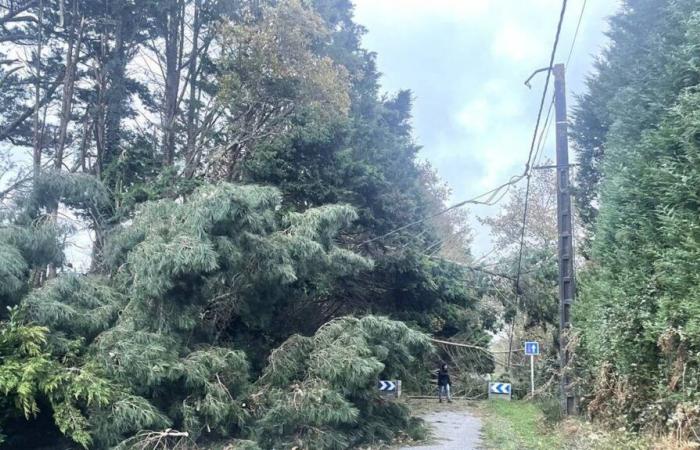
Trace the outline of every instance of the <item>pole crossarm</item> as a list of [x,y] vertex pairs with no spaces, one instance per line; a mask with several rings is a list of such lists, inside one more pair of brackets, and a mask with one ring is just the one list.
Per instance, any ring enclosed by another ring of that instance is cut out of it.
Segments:
[[568,167],[575,167],[580,165],[576,163],[571,163],[565,166],[552,165],[534,166],[533,169],[536,170],[557,169]]

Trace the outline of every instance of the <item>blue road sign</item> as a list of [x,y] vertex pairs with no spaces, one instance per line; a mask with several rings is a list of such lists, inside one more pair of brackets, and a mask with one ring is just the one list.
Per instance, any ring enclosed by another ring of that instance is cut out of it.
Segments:
[[511,392],[511,384],[509,383],[490,383],[489,388],[490,386],[490,392],[494,394],[510,394]]
[[379,380],[378,387],[380,391],[386,391],[390,392],[396,390],[396,382],[392,381]]
[[538,355],[540,354],[539,343],[537,342],[525,342],[525,354],[528,355]]

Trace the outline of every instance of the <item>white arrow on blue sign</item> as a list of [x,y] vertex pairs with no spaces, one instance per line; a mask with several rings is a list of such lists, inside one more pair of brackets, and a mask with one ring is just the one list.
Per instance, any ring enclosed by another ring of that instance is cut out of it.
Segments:
[[490,387],[491,391],[491,393],[498,394],[510,394],[511,392],[511,384],[509,383],[491,383]]
[[540,354],[539,343],[537,342],[525,342],[525,354],[528,355],[538,355]]
[[378,386],[380,391],[392,391],[396,390],[396,383],[392,381],[386,381],[380,380]]

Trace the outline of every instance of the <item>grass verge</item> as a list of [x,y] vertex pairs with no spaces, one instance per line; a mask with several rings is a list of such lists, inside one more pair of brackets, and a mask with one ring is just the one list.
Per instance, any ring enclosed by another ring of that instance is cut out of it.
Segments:
[[623,429],[613,430],[606,430],[595,424],[577,419],[569,419],[559,422],[548,421],[539,406],[533,403],[522,401],[488,401],[479,403],[474,409],[481,413],[483,425],[483,448],[491,450],[558,450],[684,450],[699,449],[700,445],[687,442],[679,442],[671,436],[655,438],[630,432]]
[[558,424],[550,424],[545,421],[542,411],[534,404],[522,401],[487,401],[479,404],[478,409],[483,415],[483,444],[486,449],[521,450],[547,450],[564,448],[564,438]]

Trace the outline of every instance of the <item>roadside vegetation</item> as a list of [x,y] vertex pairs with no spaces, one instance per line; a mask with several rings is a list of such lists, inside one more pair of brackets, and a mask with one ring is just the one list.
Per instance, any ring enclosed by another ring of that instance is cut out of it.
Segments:
[[[443,209],[449,192],[430,166],[419,159],[411,128],[411,92],[382,93],[374,54],[361,47],[364,29],[353,21],[353,4],[347,0],[78,0],[0,1],[0,394],[0,442],[4,448],[137,449],[153,448],[340,449],[385,443],[420,432],[421,425],[404,405],[383,400],[377,389],[378,379],[402,379],[405,389],[419,391],[429,384],[429,368],[445,355],[431,345],[430,337],[485,345],[499,325],[492,309],[481,305],[488,278],[456,264],[470,262],[470,230],[461,211],[422,221]],[[483,358],[471,365],[478,372],[490,372],[494,362]]]
[[[530,339],[541,341],[543,353],[537,360],[535,377],[539,397],[557,397],[561,371],[568,370],[579,394],[582,418],[590,419],[593,425],[563,423],[574,428],[581,441],[561,443],[570,446],[598,445],[602,448],[669,448],[700,443],[700,298],[697,291],[700,284],[700,200],[700,146],[699,142],[700,80],[698,66],[700,43],[700,13],[695,0],[627,0],[610,20],[610,44],[601,53],[572,109],[571,143],[577,159],[575,195],[577,207],[577,298],[573,308],[573,327],[568,333],[572,365],[564,368],[558,366],[558,313],[556,309],[556,264],[547,262],[546,255],[555,255],[556,237],[542,225],[556,226],[545,218],[554,216],[538,205],[551,205],[540,200],[553,193],[534,189],[528,203],[533,216],[545,211],[536,224],[527,223],[525,261],[541,259],[526,270],[536,269],[519,285],[520,295],[504,312],[505,328],[491,348],[506,352]],[[525,358],[496,356],[496,375],[500,381],[511,381],[516,398],[524,398],[528,393],[529,367]],[[512,215],[523,211],[524,197],[515,192],[499,217],[484,220],[498,237],[517,232]],[[532,442],[525,432],[523,443]],[[542,409],[550,417],[551,407]],[[533,237],[539,229],[542,239]],[[503,244],[514,240],[512,234]]]
[[[700,15],[697,0],[625,0],[610,23],[609,39],[572,111],[572,143],[577,156],[576,199],[578,296],[568,337],[571,367],[560,367],[555,172],[527,173],[530,185],[504,185],[488,195],[501,209],[481,222],[492,234],[494,250],[481,260],[472,256],[468,210],[447,208],[451,192],[421,155],[412,127],[412,92],[383,93],[375,54],[361,46],[365,30],[355,22],[351,0],[0,0],[0,443],[7,448],[119,449],[190,448],[335,450],[378,446],[423,437],[426,430],[405,403],[386,401],[377,390],[377,381],[402,379],[404,392],[434,394],[431,372],[441,361],[449,364],[457,395],[482,399],[487,375],[513,384],[514,403],[480,402],[486,446],[508,449],[605,449],[680,448],[700,443]],[[561,420],[555,399],[528,404],[529,364],[520,347],[526,339],[542,343],[534,374],[539,398],[556,399],[562,371],[569,371],[581,396],[582,420]]]
[[564,420],[550,420],[544,411],[551,411],[551,404],[544,407],[541,403],[528,401],[486,401],[472,404],[475,412],[480,415],[483,423],[483,447],[489,450],[549,450],[553,449],[574,450],[683,450],[698,448],[688,441],[679,441],[673,436],[662,437],[640,434],[623,428],[611,429],[600,423],[593,423],[580,418],[571,418]]
[[483,426],[483,439],[485,447],[491,449],[515,450],[522,449],[549,449],[562,448],[564,442],[562,434],[558,430],[557,424],[547,424],[541,411],[536,404],[523,401],[484,401],[475,405],[478,412],[482,414]]
[[681,439],[700,442],[700,321],[700,269],[700,224],[698,187],[700,183],[700,142],[698,138],[698,113],[700,109],[700,80],[697,62],[700,55],[700,14],[696,0],[657,1],[626,1],[620,13],[611,20],[611,44],[601,57],[576,108],[573,131],[579,162],[577,199],[588,241],[580,250],[587,260],[578,273],[578,302],[574,308],[576,371],[583,394],[582,405],[588,415],[614,429],[625,428],[636,432],[663,435],[671,432]]

